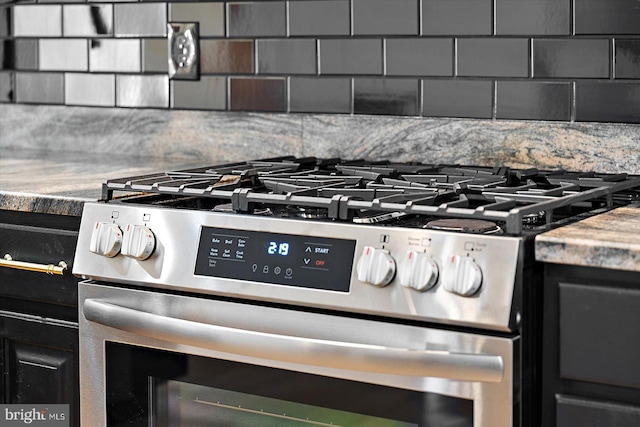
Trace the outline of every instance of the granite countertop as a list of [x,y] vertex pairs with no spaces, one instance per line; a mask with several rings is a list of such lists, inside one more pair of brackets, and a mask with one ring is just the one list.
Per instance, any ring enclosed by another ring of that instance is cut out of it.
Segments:
[[81,215],[83,202],[100,200],[101,196],[101,185],[106,179],[118,178],[199,166],[203,166],[202,162],[198,163],[193,160],[175,160],[139,158],[128,156],[98,155],[86,153],[59,153],[22,150],[3,150],[0,156],[0,209],[7,210],[76,216]]
[[604,268],[620,270],[636,271],[640,272],[640,203],[626,207],[621,207],[542,234],[536,237],[535,247],[536,259],[544,262]]

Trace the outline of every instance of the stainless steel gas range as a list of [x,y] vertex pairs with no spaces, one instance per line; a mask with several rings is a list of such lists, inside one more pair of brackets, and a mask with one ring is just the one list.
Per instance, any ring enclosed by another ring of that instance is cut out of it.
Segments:
[[466,426],[481,427],[537,425],[538,420],[540,349],[541,275],[533,259],[533,237],[540,232],[640,198],[640,178],[626,175],[421,164],[284,157],[106,181],[103,187],[103,202],[85,204],[73,272],[84,279],[79,288],[81,355],[81,417],[83,425],[224,426]]

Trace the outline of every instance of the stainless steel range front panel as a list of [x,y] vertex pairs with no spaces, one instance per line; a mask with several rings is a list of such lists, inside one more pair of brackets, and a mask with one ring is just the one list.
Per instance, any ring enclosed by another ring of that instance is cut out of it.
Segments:
[[[518,308],[513,306],[514,289],[522,238],[499,235],[474,235],[429,230],[289,219],[120,204],[88,203],[84,207],[73,273],[86,279],[143,285],[147,287],[162,288],[380,315],[499,330],[513,330]],[[141,260],[119,254],[109,258],[89,251],[97,223],[116,224],[126,237],[133,225],[144,226],[152,232],[155,247],[149,259]],[[432,278],[433,286],[421,291],[403,285],[401,280],[427,274]],[[417,267],[408,273],[408,259],[417,256],[434,261]],[[360,261],[370,251],[383,253],[380,259]],[[314,279],[296,281],[302,273]],[[369,283],[381,280],[380,287]]]

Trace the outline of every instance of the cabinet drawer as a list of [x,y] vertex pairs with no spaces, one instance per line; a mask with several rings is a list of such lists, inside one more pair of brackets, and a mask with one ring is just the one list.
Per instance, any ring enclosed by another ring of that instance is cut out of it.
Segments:
[[560,395],[556,397],[557,413],[557,427],[636,427],[640,425],[640,407],[593,400]]
[[20,261],[46,265],[51,264],[56,265],[63,260],[68,266],[66,272],[61,276],[15,269],[7,267],[0,267],[0,297],[77,307],[77,279],[71,273],[77,239],[77,232],[73,231],[11,224],[0,224],[0,257],[9,254],[14,261]]
[[560,347],[560,377],[640,389],[640,336],[638,332],[640,327],[640,288],[622,288],[576,284],[559,283]]

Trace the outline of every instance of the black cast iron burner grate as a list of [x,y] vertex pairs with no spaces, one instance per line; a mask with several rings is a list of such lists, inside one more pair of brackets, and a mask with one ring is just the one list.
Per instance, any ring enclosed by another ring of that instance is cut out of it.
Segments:
[[613,207],[615,199],[630,201],[640,198],[640,178],[623,174],[606,174],[590,172],[542,171],[535,169],[513,169],[506,167],[492,167],[381,162],[354,160],[282,157],[109,180],[103,184],[103,200],[113,200],[114,191],[156,194],[221,200],[230,205],[230,210],[240,213],[250,213],[258,206],[282,206],[323,210],[327,219],[349,221],[363,212],[373,212],[446,218],[478,219],[499,222],[506,233],[519,235],[531,218],[543,218],[547,225],[552,223],[559,209],[581,205],[583,211]]

